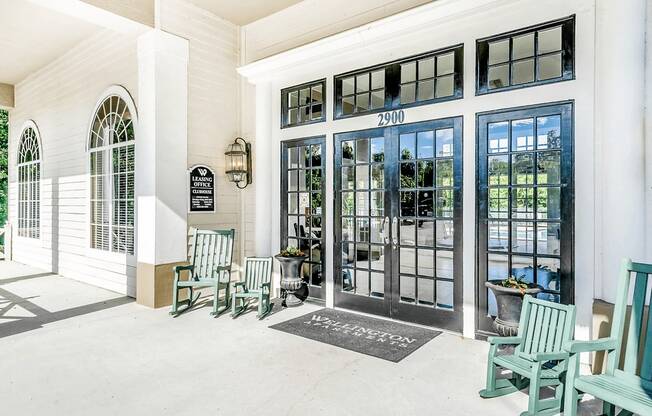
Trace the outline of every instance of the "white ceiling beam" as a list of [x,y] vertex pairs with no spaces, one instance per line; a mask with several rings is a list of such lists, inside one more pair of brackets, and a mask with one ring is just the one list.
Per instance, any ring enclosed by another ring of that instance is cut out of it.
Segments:
[[108,29],[123,33],[137,32],[154,27],[155,13],[155,0],[28,0],[42,7],[50,9]]
[[14,97],[14,85],[0,83],[0,108],[5,109],[9,109],[13,108],[15,104]]

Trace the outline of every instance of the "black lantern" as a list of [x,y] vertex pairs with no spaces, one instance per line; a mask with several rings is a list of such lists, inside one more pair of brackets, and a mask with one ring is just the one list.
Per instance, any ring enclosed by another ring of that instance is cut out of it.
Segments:
[[[225,153],[226,159],[226,173],[229,181],[235,183],[238,188],[243,189],[249,184],[251,183],[251,145],[240,137],[237,137],[233,143],[229,145]],[[244,182],[244,186],[239,185]]]

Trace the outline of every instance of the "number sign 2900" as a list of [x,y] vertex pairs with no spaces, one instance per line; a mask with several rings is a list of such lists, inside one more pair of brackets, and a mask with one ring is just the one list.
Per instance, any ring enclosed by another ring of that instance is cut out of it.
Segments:
[[378,114],[378,126],[381,127],[391,125],[400,124],[404,123],[405,119],[405,114],[403,110],[395,110]]

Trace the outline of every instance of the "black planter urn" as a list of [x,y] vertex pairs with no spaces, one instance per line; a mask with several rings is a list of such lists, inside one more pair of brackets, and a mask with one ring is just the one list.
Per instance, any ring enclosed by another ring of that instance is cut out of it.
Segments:
[[303,263],[307,258],[307,256],[302,256],[288,257],[277,255],[274,257],[280,262],[281,268],[281,276],[280,287],[285,290],[286,296],[283,302],[286,307],[300,306],[303,302],[300,298],[296,296],[296,292],[301,289],[304,283],[301,277],[301,272]]
[[517,336],[523,298],[526,294],[535,296],[542,291],[541,287],[533,285],[524,291],[516,288],[503,287],[500,280],[491,280],[485,282],[485,286],[492,290],[496,298],[497,310],[497,315],[493,324],[495,329],[500,336]]

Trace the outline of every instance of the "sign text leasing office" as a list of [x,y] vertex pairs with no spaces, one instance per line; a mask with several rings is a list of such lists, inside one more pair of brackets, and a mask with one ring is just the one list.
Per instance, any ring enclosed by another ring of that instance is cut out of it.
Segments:
[[215,175],[212,169],[205,165],[195,165],[190,169],[189,176],[189,211],[192,213],[211,213],[215,212]]

